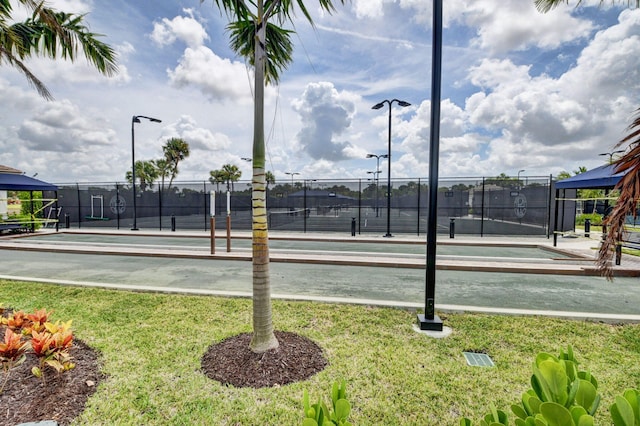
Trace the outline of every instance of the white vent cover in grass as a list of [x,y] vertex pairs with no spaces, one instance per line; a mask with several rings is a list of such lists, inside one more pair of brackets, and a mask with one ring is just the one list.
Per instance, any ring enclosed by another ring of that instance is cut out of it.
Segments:
[[490,367],[494,367],[495,365],[492,360],[488,355],[483,353],[467,352],[463,352],[468,365],[471,366]]

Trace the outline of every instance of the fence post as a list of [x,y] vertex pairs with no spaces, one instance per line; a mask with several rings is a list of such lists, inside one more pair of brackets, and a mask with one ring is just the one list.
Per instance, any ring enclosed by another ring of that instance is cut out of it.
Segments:
[[175,215],[172,215],[171,218],[171,231],[174,232],[175,232],[176,228],[176,220]]
[[212,215],[210,218],[210,252],[212,255],[215,254],[215,217]]
[[356,218],[354,217],[352,217],[351,224],[351,236],[355,236],[356,234]]
[[454,238],[455,234],[455,218],[450,218],[449,232],[449,236],[452,240]]

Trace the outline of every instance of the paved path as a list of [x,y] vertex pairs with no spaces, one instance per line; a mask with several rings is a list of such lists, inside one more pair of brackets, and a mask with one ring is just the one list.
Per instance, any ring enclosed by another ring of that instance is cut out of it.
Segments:
[[[251,295],[251,272],[247,233],[234,233],[231,252],[227,253],[224,237],[217,241],[216,254],[211,256],[207,233],[201,232],[141,232],[121,231],[112,237],[113,232],[100,231],[89,234],[75,230],[64,235],[39,238],[0,238],[3,277],[10,278],[139,290],[244,296]],[[561,251],[545,259],[514,257],[497,257],[491,260],[479,256],[439,255],[436,294],[437,309],[559,316],[614,321],[640,321],[640,294],[636,290],[637,278],[619,277],[612,283],[594,275],[593,260],[598,239],[559,238],[557,249]],[[298,299],[422,308],[425,289],[423,237],[397,235],[392,239],[373,236],[359,236],[347,238],[343,236],[271,232],[272,247],[289,247],[271,250],[272,285],[275,298]],[[520,250],[540,246],[552,249],[552,241],[545,238],[479,238],[439,239],[439,253],[455,247],[482,243],[488,252],[492,246],[502,250]],[[615,273],[636,276],[640,271],[640,261],[625,255]],[[197,239],[197,243],[172,245],[165,242],[180,239]],[[141,239],[152,236],[153,244],[127,241],[132,236]],[[309,243],[314,247],[336,246],[333,250],[308,250]],[[306,243],[306,248],[297,251],[296,246]],[[116,238],[116,242],[105,243],[106,238]],[[94,242],[86,241],[87,235],[93,235]],[[73,241],[73,237],[82,237],[84,241]]]

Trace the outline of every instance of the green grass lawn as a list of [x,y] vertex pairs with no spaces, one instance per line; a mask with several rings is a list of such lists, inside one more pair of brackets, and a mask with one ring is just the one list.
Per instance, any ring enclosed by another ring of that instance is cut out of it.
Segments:
[[[595,424],[607,424],[608,409],[617,393],[640,384],[640,325],[614,325],[533,317],[496,316],[469,314],[442,314],[445,325],[453,329],[453,333],[445,339],[435,339],[414,331],[415,312],[396,309],[317,303],[273,301],[274,324],[278,330],[294,332],[309,337],[323,348],[329,364],[325,370],[306,381],[279,387],[257,389],[228,387],[207,378],[200,371],[200,358],[208,346],[229,336],[251,331],[251,300],[242,299],[125,292],[0,280],[0,305],[28,311],[41,308],[54,311],[53,320],[72,320],[76,335],[101,353],[102,370],[108,377],[89,400],[85,411],[76,424],[92,425],[299,425],[303,417],[301,405],[303,390],[308,389],[313,401],[321,395],[327,402],[332,383],[343,378],[347,380],[347,395],[353,409],[350,419],[354,425],[457,425],[461,415],[477,420],[487,413],[491,402],[505,411],[528,387],[533,359],[538,352],[546,351],[556,355],[569,344],[573,346],[582,368],[589,369],[598,380],[603,399]],[[467,366],[462,351],[486,351],[496,363],[496,368]]]

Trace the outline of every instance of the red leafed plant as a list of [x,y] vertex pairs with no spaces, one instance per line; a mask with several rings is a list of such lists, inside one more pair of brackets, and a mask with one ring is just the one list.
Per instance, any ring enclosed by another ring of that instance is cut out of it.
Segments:
[[44,309],[37,310],[33,313],[26,316],[31,323],[23,328],[23,334],[30,334],[34,330],[40,332],[45,328],[45,323],[47,323],[52,312],[48,312]]
[[61,373],[75,367],[69,351],[73,343],[73,334],[71,328],[71,321],[63,323],[57,321],[53,323],[48,321],[51,314],[44,309],[40,309],[31,314],[27,315],[22,311],[16,311],[6,317],[0,317],[0,330],[5,329],[4,343],[0,343],[0,359],[5,375],[4,383],[0,389],[0,394],[8,379],[9,370],[25,361],[27,352],[33,353],[38,360],[38,365],[33,367],[31,371],[37,377],[45,381],[45,367],[50,367]]
[[10,329],[14,331],[19,331],[26,327],[30,325],[30,321],[24,311],[19,310],[15,312],[4,319],[3,323]]
[[0,392],[1,394],[8,380],[11,369],[19,365],[24,362],[26,358],[25,354],[29,347],[29,343],[23,340],[23,335],[14,333],[12,329],[6,328],[3,342],[0,342],[0,361],[4,374],[4,379],[0,388]]
[[54,323],[47,322],[43,324],[45,329],[41,332],[32,330],[31,345],[33,352],[39,360],[39,365],[32,368],[32,372],[36,377],[40,377],[45,381],[44,371],[45,367],[49,366],[53,368],[59,373],[69,370],[76,366],[71,362],[71,357],[69,353],[73,340],[73,335],[70,328],[71,321],[64,323],[58,321]]

